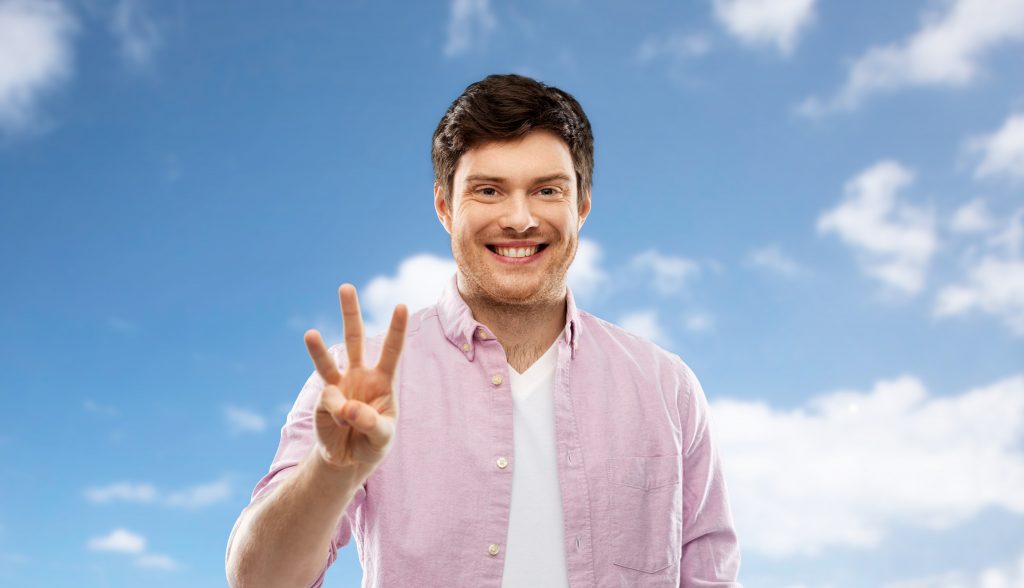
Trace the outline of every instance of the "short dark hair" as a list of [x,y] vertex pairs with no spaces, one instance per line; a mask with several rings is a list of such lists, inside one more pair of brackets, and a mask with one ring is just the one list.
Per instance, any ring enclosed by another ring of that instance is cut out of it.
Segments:
[[432,144],[432,157],[435,179],[441,185],[446,203],[451,207],[454,173],[459,159],[468,150],[487,142],[512,140],[538,129],[549,130],[563,139],[569,147],[577,179],[578,205],[582,206],[583,195],[591,190],[594,160],[592,131],[589,121],[577,100],[567,92],[527,77],[515,74],[495,74],[469,85],[461,95],[453,101],[434,132]]

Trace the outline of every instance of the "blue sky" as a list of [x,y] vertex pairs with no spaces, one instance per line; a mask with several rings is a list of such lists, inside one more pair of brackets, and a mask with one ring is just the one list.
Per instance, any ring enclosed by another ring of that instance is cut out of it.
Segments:
[[[747,586],[928,588],[1024,586],[1024,267],[1024,0],[964,0],[842,3],[819,0],[716,0],[638,3],[543,0],[510,5],[482,0],[423,3],[318,2],[280,3],[0,0],[0,450],[7,482],[0,489],[0,584],[8,586],[221,586],[227,533],[272,458],[285,414],[312,368],[300,336],[314,326],[336,341],[341,329],[335,289],[345,281],[360,287],[368,322],[379,325],[394,302],[429,305],[452,268],[447,239],[431,208],[430,135],[447,106],[468,84],[490,73],[521,72],[572,92],[589,114],[597,138],[593,206],[570,280],[583,306],[680,354],[698,374],[712,403],[745,559],[741,576]],[[357,553],[349,547],[328,574],[328,586],[359,585]]]

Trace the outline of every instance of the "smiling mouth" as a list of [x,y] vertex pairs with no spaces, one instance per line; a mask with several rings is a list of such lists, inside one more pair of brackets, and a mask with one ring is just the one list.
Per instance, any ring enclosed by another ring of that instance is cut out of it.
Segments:
[[489,250],[503,257],[514,258],[524,258],[532,256],[547,248],[547,243],[542,243],[531,247],[502,247],[494,245],[485,245]]

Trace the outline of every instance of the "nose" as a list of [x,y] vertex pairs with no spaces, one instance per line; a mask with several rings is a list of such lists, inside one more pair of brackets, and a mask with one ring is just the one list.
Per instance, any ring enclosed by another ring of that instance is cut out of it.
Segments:
[[506,199],[504,203],[504,208],[499,221],[503,229],[508,229],[513,230],[518,233],[525,233],[539,226],[537,219],[531,210],[531,203],[528,197],[524,194],[520,193]]

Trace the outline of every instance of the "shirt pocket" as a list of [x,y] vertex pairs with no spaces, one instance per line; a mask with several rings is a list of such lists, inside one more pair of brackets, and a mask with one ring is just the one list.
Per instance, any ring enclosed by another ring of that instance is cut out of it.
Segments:
[[668,456],[607,458],[607,471],[609,484],[612,531],[612,561],[617,565],[651,574],[658,572],[678,563],[681,557],[682,523],[681,455]]

